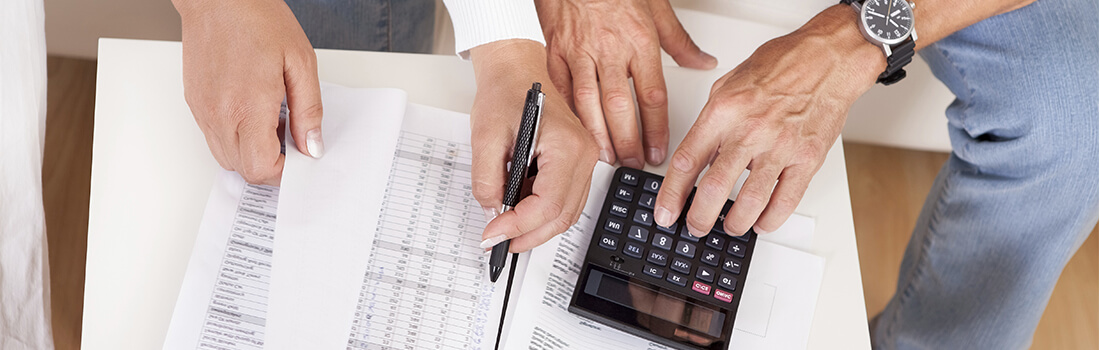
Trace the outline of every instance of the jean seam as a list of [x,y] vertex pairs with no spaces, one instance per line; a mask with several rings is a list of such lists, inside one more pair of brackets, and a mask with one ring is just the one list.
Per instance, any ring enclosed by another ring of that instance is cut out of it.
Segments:
[[[976,94],[972,84],[970,84],[968,77],[965,71],[955,62],[947,51],[940,48],[939,45],[933,45],[928,48],[933,48],[938,51],[944,59],[955,71],[959,75],[960,81],[964,87],[967,94],[966,98],[959,114],[958,122],[963,130],[969,137],[969,129],[967,125],[966,119],[973,104],[974,98]],[[963,147],[968,149],[970,146],[969,142]]]
[[[894,310],[884,330],[885,339],[892,339],[898,321],[901,315],[901,311],[910,299],[916,287],[918,281],[922,280],[925,275],[925,271],[929,248],[933,243],[936,233],[934,228],[942,215],[946,204],[944,201],[950,188],[949,181],[953,174],[951,172],[944,175],[942,189],[937,197],[935,206],[930,214],[927,234],[920,243],[919,249],[914,262],[914,267],[908,274],[904,288],[899,289],[896,293],[900,293],[897,302],[897,306]],[[892,344],[889,348],[894,349],[896,344]]]

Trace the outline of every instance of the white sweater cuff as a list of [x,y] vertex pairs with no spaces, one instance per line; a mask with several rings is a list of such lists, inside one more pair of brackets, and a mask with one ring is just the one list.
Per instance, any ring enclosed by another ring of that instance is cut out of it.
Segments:
[[545,44],[536,10],[532,0],[443,0],[454,25],[455,41],[455,51],[462,59],[469,60],[469,50],[477,46],[495,41],[511,39],[527,39]]

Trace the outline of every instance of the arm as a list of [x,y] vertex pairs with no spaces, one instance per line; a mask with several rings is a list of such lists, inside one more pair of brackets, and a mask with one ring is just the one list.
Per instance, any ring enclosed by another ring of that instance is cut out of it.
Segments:
[[[748,168],[751,172],[726,217],[724,230],[729,234],[740,235],[752,228],[759,233],[773,232],[791,215],[841,130],[849,108],[855,100],[872,86],[886,65],[881,49],[865,40],[860,34],[855,11],[845,5],[836,5],[825,10],[793,33],[764,43],[751,57],[713,84],[708,102],[695,123],[673,156],[665,182],[658,196],[655,218],[659,224],[670,225],[679,215],[687,195],[704,167],[711,166],[699,182],[699,189],[687,217],[687,227],[694,235],[703,236],[715,220],[740,174]],[[917,44],[919,48],[988,17],[1027,5],[1031,0],[966,1],[924,0],[914,10],[915,24],[920,34]]]

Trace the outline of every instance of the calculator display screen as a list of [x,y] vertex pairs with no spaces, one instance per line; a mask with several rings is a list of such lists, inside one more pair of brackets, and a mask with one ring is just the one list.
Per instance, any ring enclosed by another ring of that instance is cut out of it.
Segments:
[[[681,327],[707,335],[702,336],[693,332],[685,332],[681,329],[672,331],[677,336],[689,339],[696,338],[702,342],[707,342],[709,337],[720,338],[726,314],[707,306],[685,300],[680,297],[643,285],[622,279],[616,276],[595,269],[590,271],[585,288],[585,293],[628,308],[640,314],[638,321],[646,321],[642,318],[655,317]],[[664,322],[650,322],[655,324]]]

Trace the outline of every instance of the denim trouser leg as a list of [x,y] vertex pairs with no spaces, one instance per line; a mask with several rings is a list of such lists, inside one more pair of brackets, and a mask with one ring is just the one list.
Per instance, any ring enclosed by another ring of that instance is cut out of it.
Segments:
[[425,53],[431,53],[434,27],[435,0],[285,0],[295,15],[314,48]]
[[1020,349],[1028,347],[1060,273],[1096,223],[1098,212],[1098,68],[1097,1],[1040,0],[1024,8],[979,22],[920,51],[936,75],[958,98],[946,109],[953,152],[934,183],[917,222],[902,263],[896,294],[881,314],[872,336],[878,349]]

